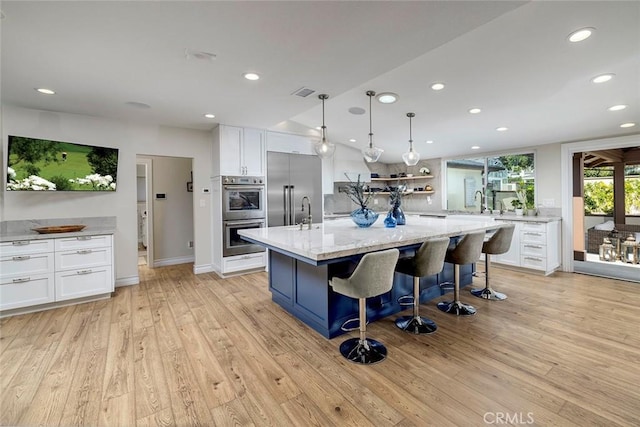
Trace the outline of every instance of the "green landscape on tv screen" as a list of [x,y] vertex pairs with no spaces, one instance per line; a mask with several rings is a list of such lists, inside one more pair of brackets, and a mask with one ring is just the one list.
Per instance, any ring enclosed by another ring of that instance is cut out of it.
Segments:
[[7,191],[116,191],[118,155],[118,149],[85,145],[17,136],[9,136],[8,141],[7,172]]

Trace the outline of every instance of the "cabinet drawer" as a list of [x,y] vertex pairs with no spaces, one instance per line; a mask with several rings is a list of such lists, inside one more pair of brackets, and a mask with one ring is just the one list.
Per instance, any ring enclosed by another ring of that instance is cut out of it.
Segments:
[[266,259],[265,252],[251,254],[228,257],[223,257],[223,273],[227,273],[257,268],[264,267],[266,263]]
[[25,276],[52,273],[54,270],[54,257],[53,253],[40,253],[42,254],[24,255],[18,255],[3,257],[0,258],[0,277],[8,277]]
[[58,252],[55,253],[55,263],[56,271],[59,271],[73,269],[83,269],[100,266],[108,265],[112,264],[111,248],[100,248],[96,249],[80,249],[72,251]]
[[527,231],[523,230],[521,233],[521,242],[524,243],[540,244],[545,245],[546,243],[546,233],[537,231]]
[[0,280],[0,310],[6,310],[47,303],[54,301],[54,275],[52,273],[43,275],[33,275],[26,277],[9,279],[5,278]]
[[54,252],[54,243],[53,239],[44,239],[42,240],[25,240],[5,242],[0,242],[0,257],[38,253]]
[[541,258],[546,258],[546,245],[542,245],[533,243],[522,243],[521,248],[521,254],[524,256],[529,256]]
[[68,300],[82,297],[113,292],[114,288],[113,275],[111,265],[83,270],[74,270],[63,272],[59,272],[55,274],[56,301]]
[[522,230],[525,231],[533,231],[542,232],[542,233],[546,232],[546,223],[534,222],[525,221],[522,225]]
[[110,247],[112,236],[110,235],[96,235],[92,236],[81,236],[65,238],[59,238],[55,240],[55,251],[63,251],[79,249],[88,249],[102,247]]
[[523,255],[521,258],[521,265],[522,267],[534,269],[546,271],[547,262],[546,258],[542,257]]

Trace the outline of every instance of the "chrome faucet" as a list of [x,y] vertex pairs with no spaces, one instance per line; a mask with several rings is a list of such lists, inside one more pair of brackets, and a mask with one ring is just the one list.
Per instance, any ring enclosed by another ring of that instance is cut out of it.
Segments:
[[308,213],[307,217],[303,219],[302,223],[300,225],[302,230],[303,223],[308,225],[308,229],[312,229],[312,223],[311,204],[310,197],[306,195],[302,197],[301,207],[301,211],[304,212],[304,205],[305,198],[307,201]]
[[483,191],[481,190],[477,190],[474,195],[474,200],[476,200],[478,194],[480,194],[480,212],[481,214],[484,213],[485,207],[485,195]]

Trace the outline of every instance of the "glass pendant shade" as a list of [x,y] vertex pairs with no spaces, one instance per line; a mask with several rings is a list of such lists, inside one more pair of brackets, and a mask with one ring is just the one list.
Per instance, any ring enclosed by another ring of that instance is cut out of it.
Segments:
[[407,117],[409,117],[410,129],[409,150],[403,154],[402,158],[404,162],[407,166],[415,166],[420,159],[420,154],[413,149],[413,145],[411,125],[411,119],[416,115],[413,113],[407,113]]
[[384,150],[373,145],[372,119],[371,112],[371,100],[375,93],[374,91],[367,91],[366,94],[369,98],[369,118],[370,123],[369,142],[368,146],[361,150],[364,158],[368,163],[372,163],[377,162]]
[[329,96],[325,94],[321,94],[317,97],[322,100],[322,138],[320,141],[314,142],[313,147],[315,152],[320,158],[324,159],[331,158],[335,151],[335,145],[327,140],[326,136],[326,132],[324,106],[324,102]]

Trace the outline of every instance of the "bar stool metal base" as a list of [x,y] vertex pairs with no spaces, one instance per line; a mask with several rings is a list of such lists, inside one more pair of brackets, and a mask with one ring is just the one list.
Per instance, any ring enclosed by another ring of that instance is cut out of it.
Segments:
[[369,339],[362,340],[358,338],[352,338],[343,342],[340,346],[340,353],[348,360],[354,363],[361,364],[373,364],[381,362],[386,359],[387,351],[386,347],[381,343],[375,340]]
[[447,313],[462,316],[468,316],[476,314],[476,310],[472,305],[462,303],[459,301],[448,302],[444,301],[437,304],[438,309]]
[[398,318],[395,322],[396,326],[404,331],[409,332],[416,334],[429,334],[433,333],[437,330],[437,326],[435,322],[431,320],[424,317],[417,316],[405,316]]
[[479,298],[490,300],[497,300],[499,301],[507,299],[506,294],[494,291],[493,289],[487,288],[474,288],[469,292],[473,295]]

